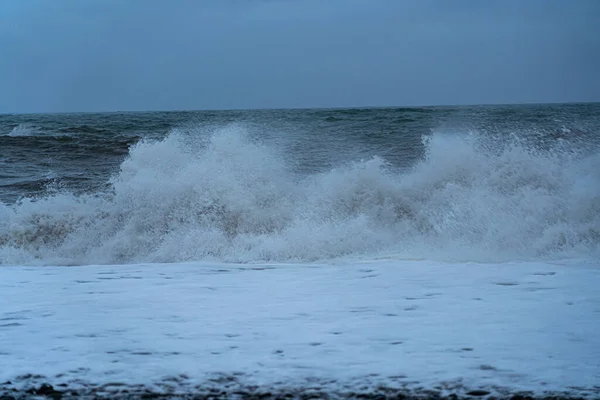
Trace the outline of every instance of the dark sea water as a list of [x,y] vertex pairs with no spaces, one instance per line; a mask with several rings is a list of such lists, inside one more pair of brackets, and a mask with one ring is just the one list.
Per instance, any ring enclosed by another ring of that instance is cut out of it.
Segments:
[[379,256],[470,261],[496,261],[520,259],[595,258],[600,254],[600,104],[555,105],[176,112],[22,115],[0,115],[0,264],[62,264],[176,262],[191,260],[305,262],[353,257],[366,258]]

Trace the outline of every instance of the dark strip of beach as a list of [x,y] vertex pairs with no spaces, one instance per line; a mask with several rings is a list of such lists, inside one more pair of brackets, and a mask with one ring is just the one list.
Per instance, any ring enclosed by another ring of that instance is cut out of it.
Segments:
[[280,386],[272,388],[240,384],[234,379],[218,382],[209,382],[205,385],[199,385],[191,387],[178,387],[177,382],[167,381],[163,384],[156,384],[151,387],[143,385],[129,385],[115,382],[102,385],[86,384],[80,380],[72,384],[60,383],[55,385],[43,383],[36,386],[16,385],[9,381],[0,384],[0,400],[44,399],[63,400],[71,399],[84,400],[174,399],[189,400],[245,399],[252,400],[294,399],[304,400],[314,399],[409,400],[471,400],[475,399],[498,400],[583,400],[600,399],[600,386],[589,388],[569,388],[565,391],[536,393],[530,392],[515,392],[505,388],[472,389],[454,386],[454,390],[438,386],[434,388],[393,388],[382,386],[366,388],[361,386],[353,390],[346,386],[339,389],[317,385],[306,387],[290,387]]

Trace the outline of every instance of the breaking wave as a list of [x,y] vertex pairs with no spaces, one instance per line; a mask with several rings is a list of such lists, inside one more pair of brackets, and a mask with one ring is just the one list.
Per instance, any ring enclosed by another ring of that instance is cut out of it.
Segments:
[[322,173],[302,177],[290,170],[283,151],[250,138],[241,128],[228,127],[201,141],[176,130],[161,141],[142,141],[133,146],[105,193],[78,196],[60,191],[37,199],[23,199],[13,205],[0,204],[0,264],[101,264],[203,260],[233,262],[303,262],[348,257],[388,257],[467,261],[491,261],[599,257],[600,249],[600,153],[578,151],[561,141],[552,147],[536,148],[516,139],[499,141],[476,135],[434,134],[424,138],[425,157],[407,171],[396,171],[380,158],[359,161]]
[[35,136],[40,135],[41,131],[40,127],[28,123],[24,123],[16,126],[5,136],[14,137],[22,137]]

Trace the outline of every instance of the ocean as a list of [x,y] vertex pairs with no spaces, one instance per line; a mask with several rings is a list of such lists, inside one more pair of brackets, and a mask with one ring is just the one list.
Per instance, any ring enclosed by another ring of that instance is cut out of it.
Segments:
[[0,263],[15,265],[69,265],[199,261],[244,262],[308,262],[346,258],[389,257],[454,261],[500,261],[599,257],[600,248],[600,104],[551,105],[177,112],[0,115]]
[[25,399],[34,395],[66,399],[211,398],[341,398],[528,398],[600,398],[600,363],[600,104],[497,106],[62,114],[0,115],[0,398]]

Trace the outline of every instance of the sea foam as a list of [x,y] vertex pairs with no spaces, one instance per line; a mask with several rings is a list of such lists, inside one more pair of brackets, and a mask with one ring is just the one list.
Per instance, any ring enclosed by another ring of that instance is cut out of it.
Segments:
[[253,139],[239,125],[219,129],[202,139],[174,130],[164,139],[137,143],[110,182],[110,191],[77,196],[63,191],[34,199],[23,199],[13,205],[0,204],[0,264],[102,264],[204,260],[234,262],[307,262],[345,257],[366,258],[383,256],[416,259],[494,262],[525,259],[594,258],[600,255],[600,156],[596,151],[580,151],[564,143],[539,148],[515,139],[496,140],[477,134],[437,133],[424,137],[425,157],[408,170],[396,171],[382,157],[360,160],[320,173],[303,176],[295,174],[281,149]]

